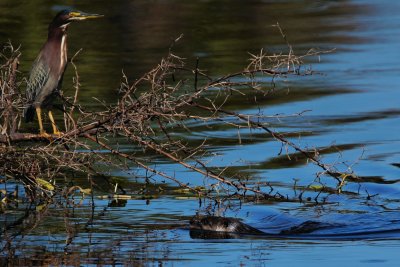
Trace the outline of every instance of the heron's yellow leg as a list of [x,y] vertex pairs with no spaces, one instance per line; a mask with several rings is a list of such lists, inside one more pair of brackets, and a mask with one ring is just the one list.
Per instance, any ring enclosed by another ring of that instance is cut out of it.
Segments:
[[45,131],[43,127],[41,113],[41,109],[40,107],[36,107],[36,111],[38,119],[39,125],[40,135],[47,136],[49,135],[45,132]]
[[59,131],[58,130],[56,125],[55,122],[54,118],[51,111],[49,111],[49,118],[51,122],[53,130],[53,134],[57,135],[61,135],[62,133]]

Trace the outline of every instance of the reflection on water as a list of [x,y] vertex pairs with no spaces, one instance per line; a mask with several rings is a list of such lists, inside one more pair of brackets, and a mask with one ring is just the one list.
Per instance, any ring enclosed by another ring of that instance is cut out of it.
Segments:
[[[217,76],[240,70],[248,64],[248,52],[257,53],[261,48],[273,52],[286,51],[287,47],[276,28],[269,26],[279,21],[296,53],[302,54],[312,47],[327,49],[337,48],[334,53],[314,59],[313,68],[324,74],[278,82],[275,92],[265,95],[250,95],[246,100],[238,94],[226,107],[240,112],[257,113],[260,107],[265,114],[293,114],[306,110],[302,117],[274,119],[268,122],[280,132],[297,132],[290,138],[304,147],[324,148],[324,161],[328,163],[343,162],[342,168],[353,168],[363,179],[347,184],[342,195],[333,194],[328,190],[334,183],[328,177],[315,182],[315,173],[321,171],[294,153],[290,157],[299,159],[296,163],[279,154],[281,146],[259,132],[241,131],[241,145],[237,141],[238,131],[216,121],[206,125],[196,122],[191,125],[194,134],[177,131],[178,135],[195,145],[207,136],[214,152],[220,156],[210,159],[215,166],[231,166],[231,171],[257,180],[266,180],[283,194],[299,197],[300,191],[320,181],[327,189],[324,193],[325,205],[313,202],[316,192],[309,188],[301,197],[306,203],[267,203],[249,204],[232,203],[227,215],[242,218],[248,223],[262,230],[279,230],[309,219],[348,225],[325,234],[376,233],[357,241],[312,238],[284,239],[280,238],[264,240],[248,238],[228,240],[207,240],[191,239],[184,225],[200,206],[197,199],[174,194],[173,189],[153,196],[152,200],[129,200],[112,202],[106,199],[96,198],[94,211],[87,198],[83,206],[54,206],[25,214],[24,208],[0,216],[2,230],[7,229],[2,238],[3,256],[7,253],[14,255],[13,265],[27,265],[33,261],[37,264],[104,265],[176,265],[233,264],[262,265],[270,262],[276,265],[290,265],[294,262],[306,266],[369,263],[393,265],[397,262],[399,214],[399,135],[398,44],[399,4],[394,1],[194,1],[124,1],[110,3],[105,1],[76,2],[74,7],[85,11],[105,14],[106,18],[94,22],[71,25],[69,32],[69,56],[84,48],[76,60],[82,82],[80,102],[94,109],[93,95],[102,101],[114,102],[123,71],[131,81],[150,69],[167,53],[172,40],[183,33],[184,39],[173,47],[174,53],[185,58],[193,65],[198,56],[201,69],[207,69],[210,75]],[[21,72],[25,75],[46,37],[47,25],[57,10],[71,5],[71,1],[62,1],[56,5],[49,1],[22,1],[0,0],[0,36],[2,44],[10,39],[15,46],[22,45]],[[147,154],[167,172],[178,173],[192,183],[212,183],[154,155]],[[130,193],[134,194],[140,186],[132,175],[115,171],[114,175],[124,178]],[[70,67],[64,80],[64,90],[67,95],[72,93],[73,71]]]

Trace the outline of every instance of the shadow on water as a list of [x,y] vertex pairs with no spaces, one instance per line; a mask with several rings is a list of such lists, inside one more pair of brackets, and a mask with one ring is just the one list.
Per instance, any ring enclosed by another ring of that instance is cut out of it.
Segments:
[[[238,71],[247,66],[249,54],[261,51],[287,52],[287,47],[276,28],[269,26],[279,21],[296,53],[301,54],[313,47],[327,50],[336,48],[334,53],[310,60],[314,69],[323,73],[309,77],[277,80],[274,89],[269,79],[265,77],[265,92],[233,96],[225,108],[242,113],[292,115],[268,119],[269,125],[309,151],[320,147],[324,161],[356,172],[360,177],[347,176],[342,195],[335,192],[336,181],[322,174],[299,153],[288,151],[261,132],[240,130],[220,121],[190,121],[188,129],[176,129],[174,138],[183,139],[195,146],[201,144],[205,137],[214,156],[207,159],[211,167],[229,166],[227,173],[242,175],[245,182],[258,183],[268,192],[271,185],[284,197],[289,196],[299,201],[272,202],[268,200],[241,202],[236,200],[213,202],[203,200],[158,178],[146,183],[146,174],[131,165],[125,173],[99,165],[100,170],[112,175],[113,182],[121,184],[126,190],[127,199],[108,197],[109,184],[96,177],[98,188],[93,197],[76,194],[34,207],[25,207],[23,203],[12,203],[13,208],[0,213],[1,242],[0,265],[125,265],[129,266],[166,265],[263,265],[269,263],[282,266],[292,266],[293,262],[300,266],[336,266],[340,264],[381,263],[396,266],[400,238],[399,193],[399,88],[397,48],[399,41],[399,4],[395,1],[191,1],[120,1],[113,3],[98,1],[76,2],[76,9],[105,14],[105,18],[97,22],[71,26],[69,33],[69,56],[84,48],[76,60],[81,80],[80,104],[92,110],[100,105],[93,97],[108,103],[115,102],[123,71],[132,82],[159,62],[160,58],[166,55],[173,39],[184,33],[184,39],[173,47],[174,53],[185,58],[194,66],[198,57],[201,68],[214,77]],[[57,6],[50,1],[22,1],[0,0],[0,36],[2,44],[10,40],[16,46],[21,45],[21,75],[26,75],[46,36],[48,22],[58,10],[71,5],[71,1],[61,1]],[[197,211],[240,218],[254,227],[266,232],[278,233],[309,220],[327,223],[334,226],[306,234],[285,236],[227,236],[223,238],[191,235],[187,227],[190,219]],[[200,186],[208,185],[219,186],[216,182],[192,173],[154,153],[139,150],[116,138],[115,145],[128,152],[149,160],[166,172],[183,176],[183,181]],[[73,69],[69,68],[64,79],[63,92],[71,96]],[[89,182],[81,177],[68,177],[60,181],[89,188]],[[8,183],[3,193],[11,194],[15,185]]]

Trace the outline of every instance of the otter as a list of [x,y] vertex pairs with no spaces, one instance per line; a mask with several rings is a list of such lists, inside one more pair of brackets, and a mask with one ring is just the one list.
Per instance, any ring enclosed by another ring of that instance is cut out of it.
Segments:
[[204,216],[202,217],[196,216],[191,219],[190,224],[190,229],[193,230],[207,231],[220,232],[225,232],[237,234],[264,234],[264,232],[257,229],[246,224],[235,218],[224,217],[212,216]]
[[236,238],[241,235],[274,236],[285,235],[304,234],[332,226],[332,225],[315,221],[306,221],[297,226],[294,226],[288,229],[280,231],[280,233],[276,234],[267,233],[257,229],[244,223],[239,219],[227,217],[209,216],[201,216],[197,215],[190,220],[190,236],[196,238]]

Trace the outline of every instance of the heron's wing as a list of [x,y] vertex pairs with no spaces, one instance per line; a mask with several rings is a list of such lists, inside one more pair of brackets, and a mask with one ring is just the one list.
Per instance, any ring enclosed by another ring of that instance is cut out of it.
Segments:
[[47,66],[38,58],[35,61],[30,72],[29,78],[27,86],[27,92],[26,90],[28,100],[32,102],[40,92],[43,88],[49,79],[50,73],[50,68]]

